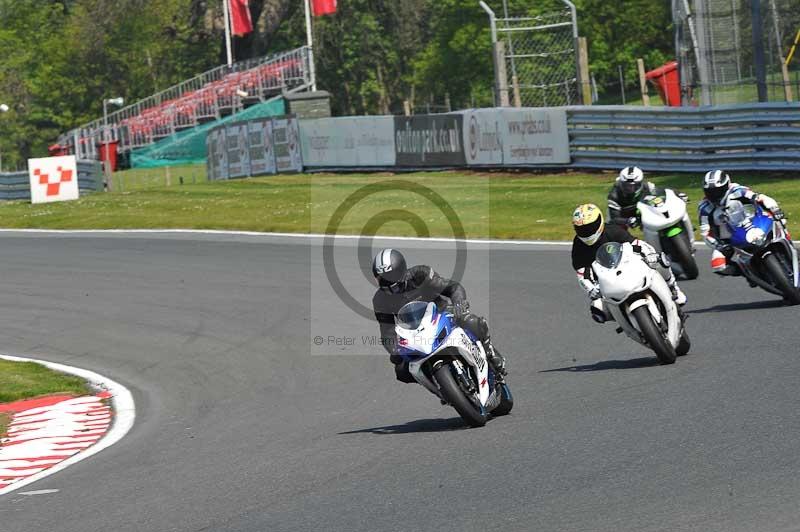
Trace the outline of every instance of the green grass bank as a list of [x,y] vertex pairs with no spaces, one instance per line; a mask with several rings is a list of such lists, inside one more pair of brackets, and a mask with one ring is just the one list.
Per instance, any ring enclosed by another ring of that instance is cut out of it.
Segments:
[[[532,239],[561,240],[571,238],[570,214],[576,204],[593,201],[604,208],[606,194],[615,176],[611,173],[565,173],[548,175],[527,173],[473,172],[423,172],[408,174],[308,174],[275,176],[216,182],[206,182],[204,167],[186,167],[166,169],[136,170],[115,174],[114,192],[90,194],[74,202],[40,205],[17,202],[0,202],[0,228],[70,229],[171,228],[326,233],[332,215],[353,194],[366,185],[375,184],[377,192],[361,200],[342,218],[338,233],[360,234],[369,220],[380,235],[413,236],[418,232],[413,221],[402,215],[396,220],[398,211],[411,212],[424,223],[430,236],[453,237],[449,221],[438,206],[418,193],[395,189],[394,184],[399,180],[413,184],[414,189],[431,189],[452,207],[470,238]],[[737,180],[774,197],[780,202],[790,219],[800,212],[800,183],[787,176],[735,176]],[[694,220],[698,201],[702,196],[699,175],[662,175],[651,178],[659,185],[678,189],[688,193],[692,201],[689,207]]]

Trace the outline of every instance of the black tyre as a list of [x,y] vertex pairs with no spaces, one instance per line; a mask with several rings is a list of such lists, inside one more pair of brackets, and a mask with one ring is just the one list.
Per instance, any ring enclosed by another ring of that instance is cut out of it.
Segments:
[[450,364],[444,364],[434,372],[434,376],[444,398],[458,413],[466,423],[473,427],[480,427],[486,424],[488,417],[487,413],[468,399],[456,381]]
[[498,391],[501,395],[501,403],[490,413],[494,416],[503,416],[509,414],[513,407],[514,401],[510,389],[507,384],[501,384]]
[[654,321],[647,307],[648,306],[641,306],[633,310],[634,316],[642,334],[650,348],[655,352],[658,359],[662,364],[671,364],[675,362],[677,354],[675,350],[669,342],[664,336],[660,329]]
[[687,355],[691,347],[691,343],[688,334],[685,329],[683,330],[677,346],[675,349],[677,356],[682,356]]
[[684,232],[670,238],[671,250],[671,258],[680,265],[686,278],[691,280],[697,278],[699,274],[698,266],[692,251],[691,243],[687,234]]
[[786,272],[777,257],[772,253],[763,258],[763,263],[764,269],[772,282],[781,292],[786,300],[793,305],[800,304],[800,292],[789,280]]

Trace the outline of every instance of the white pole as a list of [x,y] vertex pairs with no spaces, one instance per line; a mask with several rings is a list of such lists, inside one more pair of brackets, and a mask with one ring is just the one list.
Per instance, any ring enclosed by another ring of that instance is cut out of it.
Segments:
[[316,80],[316,76],[314,60],[312,31],[311,20],[310,0],[304,0],[307,41],[307,45],[309,49],[309,63],[312,91],[317,91]]
[[[8,111],[9,109],[8,104],[7,106],[5,103],[1,104],[0,105],[0,113],[4,113]],[[0,153],[0,174],[2,171],[2,153]]]
[[228,0],[222,0],[223,6],[224,19],[225,29],[225,37],[227,57],[227,65],[230,67],[233,61],[232,58],[231,35],[231,22],[230,18]]
[[107,112],[107,106],[108,100],[104,98],[103,103],[103,114],[104,118],[103,137],[105,154],[104,165],[104,174],[107,180],[108,178],[110,164],[108,154],[109,156],[108,137]]

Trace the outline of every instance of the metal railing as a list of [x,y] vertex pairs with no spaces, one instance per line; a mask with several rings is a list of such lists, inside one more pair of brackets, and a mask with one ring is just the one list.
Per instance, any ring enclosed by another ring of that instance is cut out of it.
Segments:
[[800,103],[768,103],[702,107],[654,108],[631,106],[597,106],[571,107],[567,109],[568,126],[570,141],[571,167],[593,169],[616,169],[635,164],[647,171],[682,172],[705,172],[712,168],[723,168],[728,170],[767,171],[800,171]]
[[59,137],[58,143],[70,153],[76,154],[80,159],[98,159],[98,145],[104,139],[119,143],[119,150],[124,151],[147,145],[178,130],[195,126],[204,121],[214,120],[238,111],[250,104],[265,101],[276,94],[303,86],[309,86],[313,83],[309,61],[309,48],[304,46],[290,51],[218,67],[114,112],[108,114],[108,130],[104,133],[103,118],[98,119],[70,131]]

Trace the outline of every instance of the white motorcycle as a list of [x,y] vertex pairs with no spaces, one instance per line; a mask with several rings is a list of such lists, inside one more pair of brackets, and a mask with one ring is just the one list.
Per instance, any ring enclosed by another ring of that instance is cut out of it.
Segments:
[[409,372],[417,382],[439,397],[443,404],[450,404],[470,426],[477,427],[485,425],[490,415],[499,416],[508,414],[513,406],[513,398],[507,384],[498,382],[488,361],[482,344],[467,331],[455,324],[451,314],[439,310],[435,303],[416,301],[404,305],[397,314],[395,319],[398,342],[398,352],[408,363]]
[[673,264],[679,265],[683,273],[687,279],[694,279],[698,277],[699,271],[694,255],[694,230],[686,206],[686,202],[670,189],[663,189],[663,195],[647,195],[640,200],[637,205],[645,241],[651,244],[657,251],[666,253],[671,259]]
[[678,356],[687,354],[691,344],[681,316],[667,284],[660,273],[650,267],[634,249],[632,244],[611,242],[601,246],[592,265],[593,272],[598,281],[603,304],[619,325],[617,332],[625,332],[631,339],[652,349],[662,364],[673,364]]

